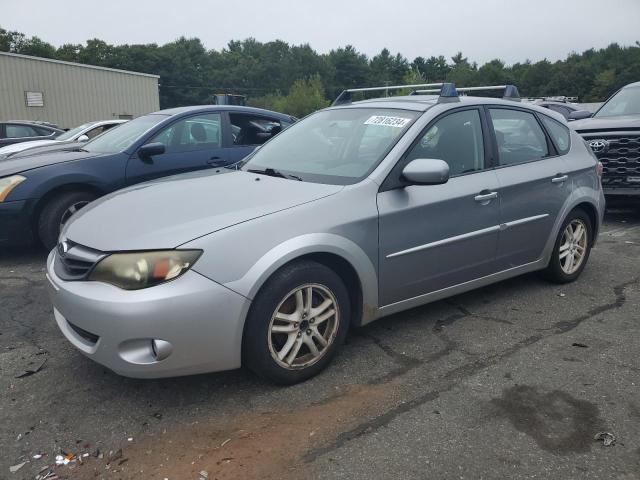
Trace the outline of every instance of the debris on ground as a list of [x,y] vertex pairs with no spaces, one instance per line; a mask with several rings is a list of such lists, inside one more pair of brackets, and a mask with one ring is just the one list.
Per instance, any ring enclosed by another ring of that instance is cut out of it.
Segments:
[[110,452],[109,456],[108,461],[107,463],[111,463],[122,458],[123,457],[123,453],[122,449],[120,449],[115,452],[116,453]]
[[76,462],[76,455],[63,452],[62,453],[62,454],[57,455],[56,458],[56,465],[67,465],[72,462]]
[[603,446],[611,446],[615,444],[616,440],[615,436],[611,433],[607,432],[599,432],[594,436],[594,440],[603,442]]
[[566,294],[564,293],[559,293],[558,296],[561,297],[566,297]]
[[37,373],[42,370],[42,369],[47,362],[48,358],[45,358],[37,367],[33,368],[26,368],[23,372],[16,375],[15,374],[15,378],[22,378],[30,376]]
[[585,344],[576,342],[572,343],[573,344],[571,345],[575,347],[585,348],[589,348],[589,346]]
[[227,443],[231,441],[231,438],[226,439],[223,443],[222,441],[222,444],[220,446],[220,448],[224,447]]
[[199,480],[208,480],[208,472],[203,470],[199,472],[200,478]]
[[19,464],[8,467],[11,473],[15,473],[21,469],[27,462],[26,461]]

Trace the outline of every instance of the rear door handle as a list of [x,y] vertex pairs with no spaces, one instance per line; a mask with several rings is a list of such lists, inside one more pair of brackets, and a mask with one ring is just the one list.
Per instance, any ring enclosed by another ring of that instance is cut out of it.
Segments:
[[568,175],[562,175],[552,178],[551,182],[554,183],[561,183],[565,182],[568,178]]
[[488,193],[479,193],[481,194],[475,196],[474,199],[477,202],[487,202],[498,197],[498,192],[490,192]]

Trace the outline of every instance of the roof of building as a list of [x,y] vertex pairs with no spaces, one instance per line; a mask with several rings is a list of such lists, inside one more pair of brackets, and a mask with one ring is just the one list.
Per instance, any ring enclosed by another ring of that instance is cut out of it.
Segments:
[[159,75],[137,72],[117,69],[93,65],[70,62],[47,58],[24,55],[6,52],[0,52],[0,56],[16,57],[34,61],[39,61],[60,64],[77,67],[100,70],[126,74],[138,76],[142,76],[156,78],[160,78]]

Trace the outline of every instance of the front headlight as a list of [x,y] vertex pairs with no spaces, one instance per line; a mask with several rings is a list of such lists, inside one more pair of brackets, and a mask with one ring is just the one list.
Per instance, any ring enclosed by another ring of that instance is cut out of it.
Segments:
[[118,253],[107,256],[98,263],[89,276],[88,280],[105,282],[126,290],[136,290],[151,287],[179,277],[188,270],[202,254],[202,250],[171,250],[167,251],[155,251],[131,253]]
[[0,202],[3,202],[5,199],[14,188],[25,180],[27,179],[20,175],[14,175],[4,178],[0,178]]

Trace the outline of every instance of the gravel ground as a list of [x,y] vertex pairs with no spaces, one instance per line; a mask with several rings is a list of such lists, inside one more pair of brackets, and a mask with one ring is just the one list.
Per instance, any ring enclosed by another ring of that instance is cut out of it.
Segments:
[[[549,284],[534,275],[527,275],[399,314],[352,332],[341,354],[327,371],[307,383],[283,389],[263,382],[244,371],[151,381],[123,379],[80,355],[60,334],[53,319],[45,288],[43,251],[0,249],[0,479],[32,479],[62,451],[81,459],[52,469],[61,478],[199,479],[203,470],[209,479],[254,478],[345,478],[354,479],[403,478],[594,478],[640,479],[640,212],[622,210],[609,212],[588,266],[577,283],[561,286]],[[593,439],[598,432],[611,432],[617,439],[611,447]],[[17,379],[19,372],[38,367],[46,360],[40,372]],[[9,468],[28,461],[14,474]]]

